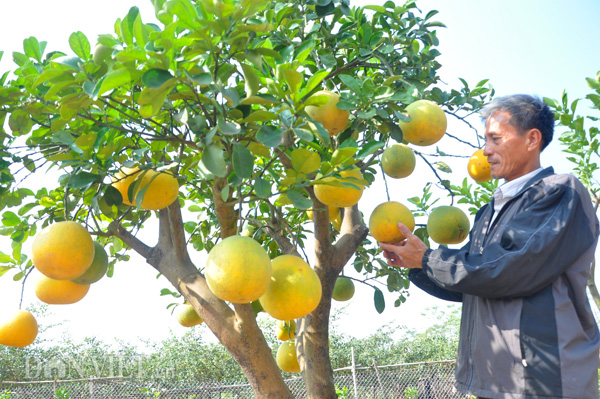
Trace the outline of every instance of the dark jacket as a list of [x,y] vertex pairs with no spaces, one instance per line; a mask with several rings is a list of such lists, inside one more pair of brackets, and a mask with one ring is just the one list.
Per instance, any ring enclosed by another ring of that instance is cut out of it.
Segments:
[[462,249],[440,248],[426,252],[421,269],[412,269],[409,275],[412,282],[438,298],[463,302],[459,349],[456,372],[457,388],[462,392],[488,398],[503,399],[563,398],[576,399],[598,399],[598,369],[600,336],[587,296],[586,286],[598,238],[598,221],[587,190],[576,178],[570,175],[557,175],[548,167],[531,179],[519,193],[504,206],[492,225],[493,201],[480,209],[475,218],[469,241]]

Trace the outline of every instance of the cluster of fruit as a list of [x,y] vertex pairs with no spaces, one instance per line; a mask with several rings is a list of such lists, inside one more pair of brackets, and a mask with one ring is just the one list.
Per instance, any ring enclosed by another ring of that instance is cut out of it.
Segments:
[[[94,240],[84,226],[72,221],[62,221],[50,225],[43,229],[36,237],[32,246],[32,258],[35,269],[40,273],[36,278],[34,288],[35,294],[40,301],[49,304],[72,304],[78,302],[88,293],[91,284],[96,283],[106,274],[108,267],[108,257],[102,245]],[[9,346],[24,347],[31,344],[36,338],[38,331],[38,326],[35,318],[29,311],[19,310],[0,323],[0,344]]]
[[[86,296],[92,284],[100,280],[108,270],[108,256],[102,245],[93,239],[87,229],[74,221],[62,221],[49,225],[37,235],[32,245],[32,258],[35,269],[39,272],[34,285],[35,294],[39,300],[47,304],[74,304]],[[139,207],[148,210],[159,210],[165,208],[177,199],[180,187],[177,180],[172,174],[150,170],[141,170],[137,168],[123,168],[114,176],[112,185],[121,193],[125,205],[136,206],[137,197],[143,198]],[[5,315],[5,319],[0,321],[0,345],[24,347],[34,342],[38,332],[38,325],[34,316],[28,311],[19,309],[18,311]]]

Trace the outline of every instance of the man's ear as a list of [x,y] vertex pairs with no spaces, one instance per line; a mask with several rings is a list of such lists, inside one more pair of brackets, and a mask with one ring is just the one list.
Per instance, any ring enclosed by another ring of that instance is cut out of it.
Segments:
[[542,135],[539,129],[535,128],[526,132],[526,141],[528,150],[533,150],[537,148],[541,153],[542,145]]

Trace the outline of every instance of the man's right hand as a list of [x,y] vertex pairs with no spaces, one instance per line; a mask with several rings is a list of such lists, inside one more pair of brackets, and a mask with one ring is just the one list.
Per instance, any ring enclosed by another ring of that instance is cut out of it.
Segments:
[[406,239],[397,243],[392,244],[380,243],[380,246],[383,250],[384,257],[388,260],[388,264],[392,266],[407,268],[421,268],[423,257],[428,248],[417,236],[413,234],[407,226],[401,223],[398,223],[398,228],[400,232]]

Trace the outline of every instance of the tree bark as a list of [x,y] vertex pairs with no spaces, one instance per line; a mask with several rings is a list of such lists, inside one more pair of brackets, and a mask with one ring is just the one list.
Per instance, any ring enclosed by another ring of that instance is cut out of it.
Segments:
[[[301,320],[300,329],[297,340],[297,353],[307,391],[307,399],[337,399],[329,353],[329,321],[333,289],[337,278],[343,268],[351,258],[368,233],[357,206],[344,209],[342,226],[339,237],[335,245],[331,245],[328,215],[327,211],[315,212],[315,233],[316,263],[314,267],[321,281],[322,287],[322,298],[317,308]],[[317,200],[314,208],[319,208]]]

